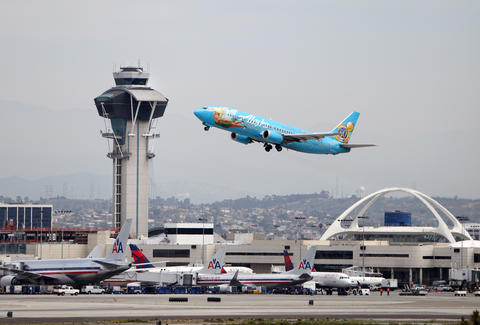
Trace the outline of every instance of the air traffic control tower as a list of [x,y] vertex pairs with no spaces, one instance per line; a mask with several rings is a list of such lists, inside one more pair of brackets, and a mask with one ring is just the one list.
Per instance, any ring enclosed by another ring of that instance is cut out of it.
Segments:
[[111,129],[106,122],[106,131],[102,132],[102,136],[108,139],[109,151],[107,157],[113,160],[113,196],[112,201],[113,227],[121,227],[127,218],[132,218],[131,237],[136,239],[143,235],[148,237],[148,210],[149,188],[149,163],[155,156],[148,144],[159,136],[152,124],[155,118],[163,117],[168,101],[162,94],[147,86],[149,74],[140,67],[121,67],[119,71],[113,73],[116,86],[106,91],[94,99],[96,107],[100,116],[110,121]]

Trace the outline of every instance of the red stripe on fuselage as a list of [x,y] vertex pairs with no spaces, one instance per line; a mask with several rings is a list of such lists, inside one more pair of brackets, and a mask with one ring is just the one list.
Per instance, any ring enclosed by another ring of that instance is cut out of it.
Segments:
[[94,274],[99,273],[96,271],[79,271],[75,272],[41,272],[37,274],[44,275],[50,275],[67,274]]

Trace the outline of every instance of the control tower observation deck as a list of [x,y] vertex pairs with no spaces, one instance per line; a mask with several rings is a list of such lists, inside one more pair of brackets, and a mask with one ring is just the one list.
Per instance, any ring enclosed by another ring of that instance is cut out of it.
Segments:
[[113,160],[113,196],[112,201],[113,227],[121,227],[127,218],[133,219],[131,230],[131,238],[137,238],[148,235],[148,210],[149,188],[149,162],[155,156],[148,144],[159,136],[152,124],[155,119],[163,116],[168,102],[167,98],[157,91],[147,86],[149,75],[142,67],[121,67],[119,71],[113,73],[116,86],[106,91],[94,99],[98,113],[101,117],[110,120],[110,127],[106,123],[106,131],[101,133],[103,137],[109,139],[109,152],[106,156]]

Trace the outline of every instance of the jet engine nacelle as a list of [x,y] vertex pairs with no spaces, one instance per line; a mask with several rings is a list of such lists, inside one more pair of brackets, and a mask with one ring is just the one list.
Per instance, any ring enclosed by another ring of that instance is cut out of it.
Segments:
[[264,140],[269,143],[280,144],[283,142],[283,136],[275,131],[266,130],[262,132],[261,135]]
[[18,281],[16,281],[16,277],[13,275],[5,275],[7,276],[3,276],[0,280],[0,285],[2,288],[7,287],[12,285],[16,285]]
[[246,136],[240,135],[237,134],[232,132],[231,135],[231,139],[237,142],[244,144],[248,144],[252,142],[252,140],[251,138]]

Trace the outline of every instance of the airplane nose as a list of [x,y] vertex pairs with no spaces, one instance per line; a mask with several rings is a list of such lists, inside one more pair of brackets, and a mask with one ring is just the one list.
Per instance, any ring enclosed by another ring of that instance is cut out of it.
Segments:
[[203,109],[198,109],[194,111],[194,115],[199,119],[203,121],[204,120],[206,111]]

